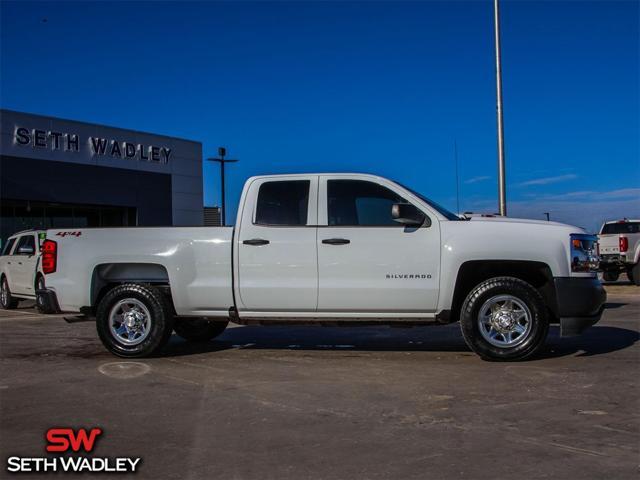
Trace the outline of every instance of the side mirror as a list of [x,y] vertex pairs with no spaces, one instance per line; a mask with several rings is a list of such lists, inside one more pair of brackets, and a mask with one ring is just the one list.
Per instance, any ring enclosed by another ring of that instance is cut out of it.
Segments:
[[33,247],[27,246],[23,246],[19,248],[17,253],[21,255],[33,255],[35,252]]
[[406,203],[397,203],[392,206],[392,216],[393,220],[401,224],[409,226],[422,226],[427,220],[427,226],[431,225],[428,217],[412,204]]

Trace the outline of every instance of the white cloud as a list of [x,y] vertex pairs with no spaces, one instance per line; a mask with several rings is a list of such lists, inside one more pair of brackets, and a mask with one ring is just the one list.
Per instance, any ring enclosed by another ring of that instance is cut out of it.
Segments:
[[578,176],[574,174],[566,174],[564,175],[554,176],[550,177],[546,177],[534,179],[519,183],[518,185],[521,186],[547,185],[566,181],[576,179]]
[[487,176],[478,176],[465,180],[464,183],[467,184],[472,184],[488,180],[492,178],[493,177]]
[[586,202],[591,202],[604,200],[627,199],[638,199],[640,202],[640,188],[626,188],[609,191],[595,191],[589,190],[568,192],[559,194],[533,194],[535,193],[526,194],[527,197],[536,199],[537,200],[550,200],[561,201],[582,199]]
[[625,189],[620,189],[607,192],[603,192],[601,195],[602,198],[625,198],[630,197],[634,198],[640,202],[640,188],[627,188]]

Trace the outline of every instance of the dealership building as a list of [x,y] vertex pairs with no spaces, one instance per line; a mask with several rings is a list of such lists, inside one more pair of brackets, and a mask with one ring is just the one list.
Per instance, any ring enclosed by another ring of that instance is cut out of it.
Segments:
[[127,226],[193,226],[204,225],[202,164],[202,146],[199,142],[161,135],[13,111],[2,109],[0,113],[0,231],[2,241],[14,232],[30,228],[65,228]]

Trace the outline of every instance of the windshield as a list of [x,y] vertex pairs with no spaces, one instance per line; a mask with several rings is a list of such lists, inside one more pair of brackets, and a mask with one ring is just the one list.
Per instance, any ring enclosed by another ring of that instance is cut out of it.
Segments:
[[611,234],[640,233],[640,222],[619,222],[617,223],[613,223],[605,224],[602,229],[602,234]]
[[398,182],[394,182],[414,195],[419,198],[437,211],[447,219],[449,220],[456,221],[463,220],[458,216],[432,200],[428,198],[416,191]]

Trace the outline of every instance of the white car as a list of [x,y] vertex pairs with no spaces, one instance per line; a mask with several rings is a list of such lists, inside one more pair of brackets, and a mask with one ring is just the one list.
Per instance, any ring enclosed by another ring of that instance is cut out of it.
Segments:
[[45,231],[30,230],[17,233],[8,238],[2,249],[0,260],[0,306],[4,309],[13,309],[17,307],[20,300],[37,300],[37,308],[44,313],[49,313],[47,307],[37,297],[36,291],[45,289],[44,276],[39,270],[40,254],[40,243],[45,237]]
[[617,221],[611,221],[604,223],[598,236],[603,277],[607,281],[616,281],[621,272],[626,272],[630,281],[636,285],[640,286],[640,220],[634,220],[625,219]]
[[150,356],[164,345],[173,331],[186,339],[207,340],[221,333],[230,319],[239,324],[334,323],[404,325],[443,324],[459,321],[468,346],[483,358],[501,360],[521,359],[534,354],[544,343],[550,323],[559,323],[563,335],[577,334],[600,319],[606,295],[597,277],[596,237],[577,227],[551,222],[495,217],[462,219],[421,195],[397,183],[381,177],[362,174],[309,174],[252,177],[244,184],[235,227],[48,229],[41,260],[48,287],[40,294],[51,308],[96,318],[97,330],[104,345],[114,354],[125,357]]

